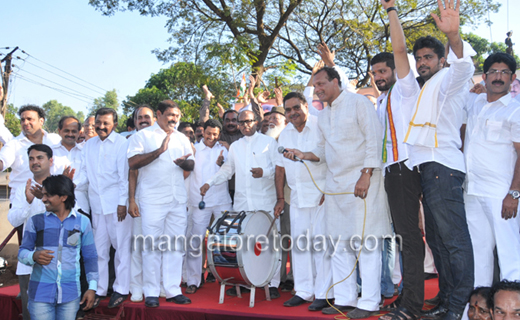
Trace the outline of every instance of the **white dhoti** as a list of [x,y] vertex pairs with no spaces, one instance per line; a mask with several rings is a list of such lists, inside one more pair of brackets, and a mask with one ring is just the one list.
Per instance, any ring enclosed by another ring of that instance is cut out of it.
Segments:
[[142,258],[145,263],[143,270],[143,289],[145,297],[159,297],[161,289],[160,285],[162,276],[166,297],[169,298],[182,294],[180,287],[182,272],[182,265],[184,257],[186,241],[185,240],[185,233],[187,222],[186,204],[179,204],[175,200],[170,203],[164,204],[150,204],[140,203],[142,222],[142,228],[144,239],[144,249]]
[[[327,291],[332,284],[332,278],[330,252],[327,253],[328,246],[323,228],[324,205],[321,206],[308,208],[298,208],[291,205],[291,221],[292,253],[294,284],[296,295],[305,300],[311,300],[314,295],[316,299],[325,299]],[[329,290],[328,299],[333,298],[333,290]],[[319,234],[320,238],[314,238]]]
[[493,251],[496,246],[500,271],[500,279],[513,281],[520,280],[520,240],[519,225],[520,217],[504,220],[501,215],[502,209],[502,199],[469,195],[465,193],[464,198],[466,210],[466,217],[473,247],[475,263],[475,287],[492,285],[494,268],[494,258]]
[[130,274],[130,291],[132,295],[142,297],[143,291],[143,267],[142,252],[143,250],[142,241],[135,241],[135,237],[142,234],[142,218],[140,217],[133,218],[132,243],[131,263]]
[[202,210],[198,208],[192,207],[190,208],[191,214],[191,229],[187,233],[187,240],[188,242],[186,258],[186,281],[188,286],[193,285],[199,287],[201,282],[202,265],[204,240],[209,223],[212,215],[215,216],[215,219],[220,218],[222,211],[230,211],[232,208],[231,204],[222,205],[206,208]]
[[98,265],[99,279],[96,294],[100,296],[106,296],[109,283],[109,273],[110,247],[113,246],[116,251],[115,254],[114,265],[116,278],[113,285],[113,290],[123,295],[127,295],[129,292],[130,274],[131,254],[132,219],[128,214],[123,221],[119,222],[116,213],[107,214],[93,213],[92,220],[94,237],[98,258]]

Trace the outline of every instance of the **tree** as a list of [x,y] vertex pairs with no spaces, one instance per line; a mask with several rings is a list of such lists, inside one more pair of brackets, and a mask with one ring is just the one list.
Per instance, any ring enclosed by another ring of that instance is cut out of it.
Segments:
[[[60,119],[64,116],[73,116],[77,118],[82,121],[76,112],[72,108],[63,105],[55,100],[50,100],[42,106],[46,114],[46,118],[44,126],[48,132],[57,132]],[[80,114],[83,115],[83,113]]]
[[5,125],[9,130],[15,137],[19,135],[21,132],[20,120],[17,115],[18,113],[18,108],[14,107],[14,105],[12,104],[8,104],[5,119]]
[[[507,47],[504,43],[500,42],[496,42],[490,43],[486,39],[472,33],[464,34],[462,36],[464,40],[468,41],[476,52],[476,56],[473,57],[476,71],[481,72],[483,71],[483,64],[488,55],[493,53],[502,52],[506,52]],[[520,64],[520,59],[516,54],[515,57],[517,64]]]
[[211,111],[213,115],[217,115],[216,102],[220,101],[223,105],[233,97],[234,93],[233,85],[226,74],[213,70],[204,68],[193,63],[179,62],[166,69],[161,69],[157,74],[153,74],[146,84],[144,88],[139,90],[135,96],[128,96],[123,103],[125,115],[132,113],[136,106],[142,104],[149,104],[155,111],[159,102],[168,99],[176,101],[179,105],[183,114],[182,120],[191,122],[199,118],[199,110],[203,100],[203,93],[201,88],[205,84],[208,86],[215,97],[212,101]]
[[[378,0],[291,0],[287,1],[247,0],[238,1],[234,0],[186,0],[182,1],[172,0],[153,1],[137,0],[89,0],[90,4],[107,16],[123,10],[136,10],[142,15],[156,16],[160,15],[168,17],[167,27],[171,35],[170,42],[175,44],[164,50],[155,50],[158,58],[164,61],[193,61],[199,65],[205,64],[217,68],[230,69],[233,65],[235,71],[249,65],[254,73],[263,74],[265,70],[272,69],[275,73],[288,61],[292,61],[301,73],[310,74],[316,55],[314,51],[319,42],[324,41],[332,48],[336,50],[338,64],[351,69],[351,76],[365,77],[360,85],[367,81],[366,73],[372,56],[384,50],[390,50],[389,27],[386,15]],[[436,28],[429,13],[437,10],[437,0],[402,0],[399,4],[399,14],[409,46],[420,36],[430,34],[446,40]],[[496,12],[500,6],[494,0],[464,0],[461,5],[461,23],[470,25],[481,22],[488,11]]]
[[119,106],[119,104],[117,96],[116,89],[112,89],[114,90],[108,91],[106,92],[104,96],[94,99],[92,106],[89,108],[89,112],[88,115],[91,116],[95,115],[96,111],[100,108],[107,107],[107,108],[111,108],[117,111]]

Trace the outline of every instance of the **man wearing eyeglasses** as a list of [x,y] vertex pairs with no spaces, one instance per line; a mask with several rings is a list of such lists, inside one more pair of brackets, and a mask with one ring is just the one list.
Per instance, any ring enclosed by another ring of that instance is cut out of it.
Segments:
[[[269,212],[274,218],[273,209],[276,202],[275,177],[275,166],[277,162],[277,143],[275,139],[257,132],[258,120],[253,111],[245,110],[238,115],[238,127],[244,136],[230,146],[227,160],[221,167],[218,172],[200,188],[202,197],[211,187],[223,183],[236,174],[236,187],[233,207],[234,211],[246,211],[263,210]],[[272,299],[281,297],[277,289],[280,283],[280,264],[276,269],[276,273],[270,284],[270,295]],[[225,292],[233,296],[238,295],[234,287]],[[278,229],[280,220],[276,220]]]
[[496,245],[500,270],[501,280],[520,280],[520,247],[519,218],[517,213],[520,194],[520,164],[518,156],[520,149],[520,102],[512,97],[508,90],[516,77],[516,61],[511,55],[504,53],[494,53],[486,59],[483,66],[484,72],[483,77],[487,92],[479,95],[473,93],[466,107],[467,121],[464,149],[467,171],[464,199],[466,206],[468,225],[475,258],[475,287],[491,286],[493,281],[494,261],[493,251]]

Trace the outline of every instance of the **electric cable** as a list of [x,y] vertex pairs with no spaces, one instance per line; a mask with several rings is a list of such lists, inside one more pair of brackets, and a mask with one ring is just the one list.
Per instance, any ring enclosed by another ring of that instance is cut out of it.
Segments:
[[90,99],[94,100],[95,98],[93,97],[76,90],[48,79],[35,74],[25,70],[22,69],[18,70],[24,72],[41,79],[64,88],[76,93],[78,96],[82,96],[84,98]]
[[92,102],[87,100],[86,100],[74,93],[70,92],[60,89],[43,84],[32,79],[26,77],[17,73],[12,75],[17,78],[18,78],[27,82],[28,82],[46,87],[53,90],[60,92],[69,96],[77,99],[83,102],[90,103]]

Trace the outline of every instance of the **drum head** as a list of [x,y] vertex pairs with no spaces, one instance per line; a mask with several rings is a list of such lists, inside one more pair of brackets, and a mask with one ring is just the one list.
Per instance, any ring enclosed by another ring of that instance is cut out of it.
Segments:
[[269,236],[266,235],[273,219],[266,211],[257,211],[249,214],[243,224],[242,228],[243,246],[238,255],[238,262],[245,280],[257,287],[262,287],[266,285],[270,282],[276,271],[281,255],[280,246],[278,242],[275,246],[273,241],[279,241],[278,237],[274,238],[274,236],[279,234],[275,223]]

